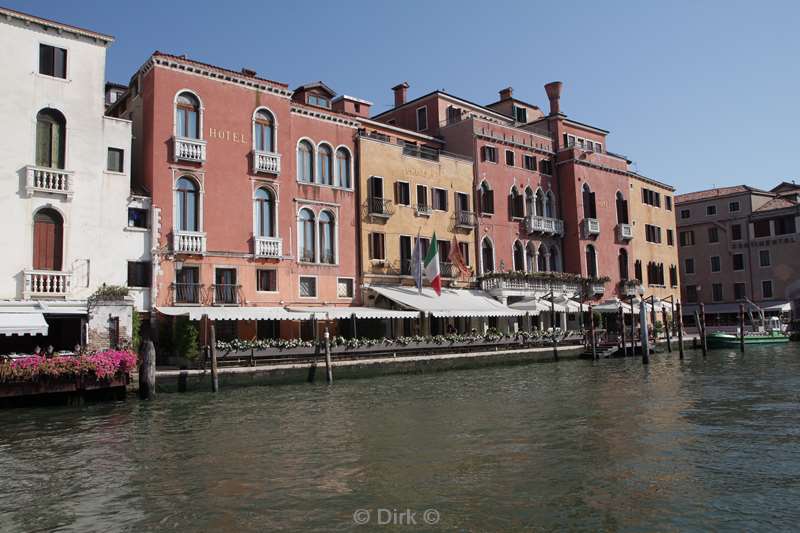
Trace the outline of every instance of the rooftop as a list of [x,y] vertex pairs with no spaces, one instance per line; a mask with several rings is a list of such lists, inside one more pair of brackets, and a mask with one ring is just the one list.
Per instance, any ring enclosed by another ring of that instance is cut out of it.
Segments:
[[114,41],[113,36],[78,27],[17,11],[0,6],[0,15],[2,15],[7,19],[14,18],[28,22],[32,22],[40,24],[46,29],[51,28],[61,30],[78,35],[95,39],[101,40],[109,44]]
[[738,186],[725,187],[687,193],[676,195],[675,199],[676,203],[681,203],[712,199],[736,194],[747,193],[765,194],[772,196],[772,193],[759,189],[745,185],[736,185]]
[[791,201],[784,198],[773,198],[757,209],[754,210],[754,212],[762,212],[794,207],[798,205],[797,203]]
[[163,52],[157,50],[152,55],[155,57],[161,57],[190,64],[201,67],[213,72],[234,76],[241,79],[247,79],[256,80],[267,83],[272,84],[284,89],[288,89],[288,84],[252,75],[245,74],[241,72],[199,61],[187,58],[185,55],[176,55]]

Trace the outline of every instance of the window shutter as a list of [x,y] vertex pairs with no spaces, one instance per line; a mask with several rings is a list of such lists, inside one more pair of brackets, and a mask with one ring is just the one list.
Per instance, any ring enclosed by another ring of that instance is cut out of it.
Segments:
[[395,204],[401,205],[400,187],[400,183],[396,181],[395,183],[394,181],[394,190]]
[[489,190],[485,192],[486,196],[485,200],[486,206],[486,210],[485,212],[492,214],[494,213],[494,201],[493,196],[494,192],[493,190]]
[[51,144],[50,141],[51,130],[49,122],[42,120],[37,120],[36,141],[36,165],[50,167]]
[[374,251],[374,246],[373,242],[375,234],[370,233],[368,237],[368,254],[371,260],[375,258]]

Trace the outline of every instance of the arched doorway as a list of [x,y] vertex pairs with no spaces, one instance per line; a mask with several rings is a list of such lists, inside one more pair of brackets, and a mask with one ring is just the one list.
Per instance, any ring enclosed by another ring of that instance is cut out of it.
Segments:
[[45,208],[38,211],[34,216],[34,232],[33,269],[40,270],[61,271],[63,264],[63,220],[61,216],[55,209]]

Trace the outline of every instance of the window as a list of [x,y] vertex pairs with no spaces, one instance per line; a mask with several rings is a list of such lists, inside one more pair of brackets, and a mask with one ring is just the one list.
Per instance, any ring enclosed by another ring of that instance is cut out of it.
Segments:
[[119,349],[120,331],[120,321],[118,315],[113,317],[109,317],[109,326],[108,331],[110,348],[115,349]]
[[354,280],[351,278],[337,278],[337,298],[347,298],[352,299],[354,295]]
[[371,233],[369,239],[369,251],[371,259],[380,260],[385,260],[385,237],[383,233]]
[[642,188],[642,199],[643,203],[656,207],[660,207],[660,193],[644,188]]
[[[455,206],[457,210],[457,213],[471,213],[471,207],[469,197],[467,193],[455,192]],[[459,221],[463,221],[465,217],[459,217]],[[466,219],[471,223],[472,223],[471,217]]]
[[336,264],[335,243],[335,219],[333,214],[328,211],[322,211],[319,216],[320,254],[320,262],[327,264]]
[[759,250],[759,263],[761,267],[769,267],[771,264],[770,250]]
[[432,191],[432,207],[434,210],[447,211],[448,209],[448,197],[447,190],[443,189],[433,188]]
[[543,174],[552,175],[552,161],[543,159],[540,163],[539,167],[539,171]]
[[645,231],[646,241],[652,243],[662,243],[661,231],[660,227],[648,224],[645,224]]
[[417,127],[417,131],[422,131],[427,130],[428,126],[427,117],[427,107],[421,107],[416,110]]
[[692,229],[687,231],[683,231],[679,233],[680,246],[691,246],[695,244],[694,233]]
[[308,209],[301,209],[299,214],[298,229],[299,260],[305,262],[315,262],[316,258],[315,247],[316,234],[314,213]]
[[663,263],[658,263],[650,262],[647,267],[648,279],[648,285],[663,286],[665,285],[664,280],[664,274]]
[[719,302],[723,300],[723,287],[721,283],[713,283],[712,286],[712,301]]
[[494,271],[494,261],[493,246],[491,242],[488,238],[484,238],[481,245],[481,249],[482,271],[484,274],[489,273]]
[[696,285],[687,285],[686,288],[686,297],[687,303],[698,303],[698,290]]
[[635,279],[639,281],[643,281],[642,265],[641,260],[636,260],[634,263],[634,273]]
[[681,212],[681,219],[689,219],[691,215],[690,210],[688,209],[682,209]]
[[298,181],[305,183],[311,183],[313,180],[313,148],[310,142],[303,140],[298,143],[297,154],[297,165]]
[[494,214],[493,192],[486,181],[483,181],[478,192],[478,205],[479,209],[482,214]]
[[323,96],[315,94],[309,94],[306,100],[308,104],[320,107],[326,108],[330,108],[331,105],[329,99]]
[[739,224],[733,224],[731,227],[731,240],[736,241],[741,240],[742,238],[742,226]]
[[336,152],[336,168],[338,179],[338,186],[345,188],[351,188],[350,163],[350,152],[344,148],[339,148]]
[[767,298],[773,298],[773,285],[771,280],[763,280],[762,283],[762,297],[766,299]]
[[775,231],[775,235],[781,235],[792,234],[796,232],[795,220],[794,215],[787,215],[774,219]]
[[200,132],[200,104],[198,99],[192,94],[188,92],[179,93],[176,103],[176,135],[183,138],[198,139],[201,137]]
[[264,109],[259,109],[256,113],[254,119],[254,150],[264,152],[275,152],[274,145],[274,119],[270,112]]
[[55,109],[48,108],[39,111],[37,115],[36,144],[36,165],[44,167],[63,169],[65,165],[65,149],[66,121],[63,114]]
[[743,300],[746,296],[746,287],[745,283],[739,282],[733,284],[734,292],[734,300]]
[[192,179],[188,177],[183,177],[178,180],[176,185],[177,221],[177,229],[181,231],[188,231],[195,232],[200,231],[199,200],[199,193],[197,183]]
[[428,206],[427,190],[427,186],[423,185],[417,185],[417,204],[418,208],[423,210],[427,210]]
[[277,292],[277,271],[274,269],[259,269],[256,271],[257,279],[257,291],[264,292]]
[[263,187],[256,190],[255,197],[256,236],[261,237],[275,237],[275,201],[274,196],[270,190]]
[[317,174],[318,182],[325,185],[333,185],[332,172],[333,172],[332,159],[332,152],[330,147],[326,144],[321,144],[318,148],[317,156],[318,168]]
[[596,211],[595,193],[590,190],[588,184],[584,184],[582,190],[583,206],[583,210],[584,218],[597,218]]
[[395,204],[400,205],[410,205],[410,184],[407,182],[401,182],[397,181],[399,182],[395,182]]
[[121,173],[124,172],[124,150],[115,148],[108,148],[107,157],[107,171],[117,172]]
[[301,276],[299,279],[299,286],[300,292],[299,296],[305,298],[313,298],[317,297],[317,280],[315,277],[307,276]]
[[127,287],[151,287],[151,263],[146,261],[140,262],[129,261],[127,264],[128,265],[127,278]]
[[716,227],[711,227],[709,228],[708,229],[708,242],[711,243],[718,243],[719,241],[719,235],[718,228]]
[[687,274],[694,274],[695,272],[695,267],[694,258],[686,258],[684,261],[684,272]]
[[593,245],[587,245],[586,250],[586,258],[587,276],[593,278],[597,277],[598,273],[597,268],[597,256],[595,248]]
[[744,262],[744,254],[738,253],[732,255],[732,271],[742,271],[745,269]]
[[625,199],[622,193],[618,191],[616,194],[616,204],[617,220],[618,224],[629,224],[628,211],[628,203]]
[[672,229],[668,229],[666,230],[667,240],[667,244],[670,246],[674,246],[674,236],[673,231]]
[[706,207],[706,215],[708,216],[712,216],[716,215],[716,205],[709,205],[707,206]]
[[516,122],[527,123],[527,109],[522,107],[513,106],[514,117]]
[[672,211],[673,207],[672,206],[672,197],[670,196],[665,196],[665,205],[667,210]]
[[728,206],[729,210],[729,212],[736,212],[740,211],[740,202],[738,201],[731,201]]
[[721,268],[720,256],[711,256],[710,259],[711,271],[712,273],[719,272],[720,272]]
[[677,269],[675,265],[671,265],[669,270],[670,286],[674,288],[678,286],[678,276]]
[[219,304],[238,304],[238,296],[237,271],[233,268],[216,268],[215,273],[214,298],[214,303]]
[[522,195],[514,185],[511,190],[509,197],[509,214],[511,218],[520,218],[524,217],[524,200]]
[[492,146],[483,146],[482,149],[482,160],[490,162],[497,163],[497,149]]
[[199,303],[200,286],[199,279],[199,267],[189,267],[185,266],[176,272],[176,281],[174,285],[174,298],[177,303]]
[[619,270],[620,280],[628,280],[628,256],[626,251],[624,248],[620,248],[618,256]]
[[506,150],[505,155],[506,165],[510,166],[514,166],[515,164],[515,156],[514,152],[510,150]]
[[39,73],[44,75],[66,79],[66,70],[67,50],[60,48],[44,44],[40,44],[39,49]]
[[769,220],[758,220],[753,223],[754,237],[757,238],[768,237],[771,235],[770,222]]
[[128,227],[143,228],[149,228],[148,219],[148,212],[146,209],[138,208],[128,208]]
[[400,236],[400,263],[401,275],[409,275],[411,274],[412,240],[410,236]]
[[469,257],[469,246],[468,242],[459,242],[458,247],[461,255],[464,262],[464,265],[469,266],[470,262]]
[[524,255],[524,251],[521,242],[517,240],[514,242],[513,249],[512,257],[513,261],[513,270],[516,271],[524,272],[525,268]]
[[534,171],[537,169],[536,162],[536,158],[533,156],[528,155],[524,155],[523,159],[524,167],[525,169],[529,170]]

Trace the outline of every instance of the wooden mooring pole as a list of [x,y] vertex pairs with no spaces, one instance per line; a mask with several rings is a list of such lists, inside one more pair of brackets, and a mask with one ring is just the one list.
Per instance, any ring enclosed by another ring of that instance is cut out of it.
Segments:
[[671,345],[670,330],[670,324],[667,318],[667,313],[666,308],[662,307],[662,320],[664,325],[666,338],[667,349],[670,354],[672,351]]
[[648,328],[646,306],[644,300],[640,304],[640,332],[641,338],[640,338],[642,349],[642,363],[645,365],[649,364],[649,351],[650,347],[649,342]]
[[745,334],[744,325],[744,304],[740,303],[739,306],[739,319],[740,341],[740,350],[743,354],[745,351],[745,337],[744,332]]
[[142,344],[140,351],[139,384],[139,396],[141,399],[148,400],[154,399],[156,395],[155,385],[156,377],[156,352],[152,340],[146,338]]
[[700,303],[699,306],[700,311],[701,335],[701,345],[702,353],[704,357],[707,355],[707,350],[706,327],[705,312],[704,303]]
[[327,325],[326,326],[324,334],[325,350],[326,372],[326,381],[328,384],[332,384],[333,380],[332,366],[331,353],[330,340],[330,336],[329,331]]
[[558,341],[556,337],[555,324],[554,294],[551,292],[550,296],[551,300],[551,324],[553,348],[553,353],[554,361],[559,361],[558,350]]
[[598,359],[596,340],[595,329],[595,324],[593,312],[593,305],[589,304],[590,335],[591,349],[593,361]]
[[682,316],[681,313],[681,304],[677,302],[676,306],[677,318],[677,327],[679,347],[679,353],[681,361],[684,357],[683,332]]
[[215,330],[215,324],[210,320],[208,340],[209,338],[209,347],[211,359],[212,392],[217,393],[219,390],[218,370],[217,363],[217,354]]
[[624,310],[621,304],[619,308],[620,331],[621,333],[621,341],[623,352],[623,356],[628,356],[628,348],[626,344],[625,332],[624,315]]

